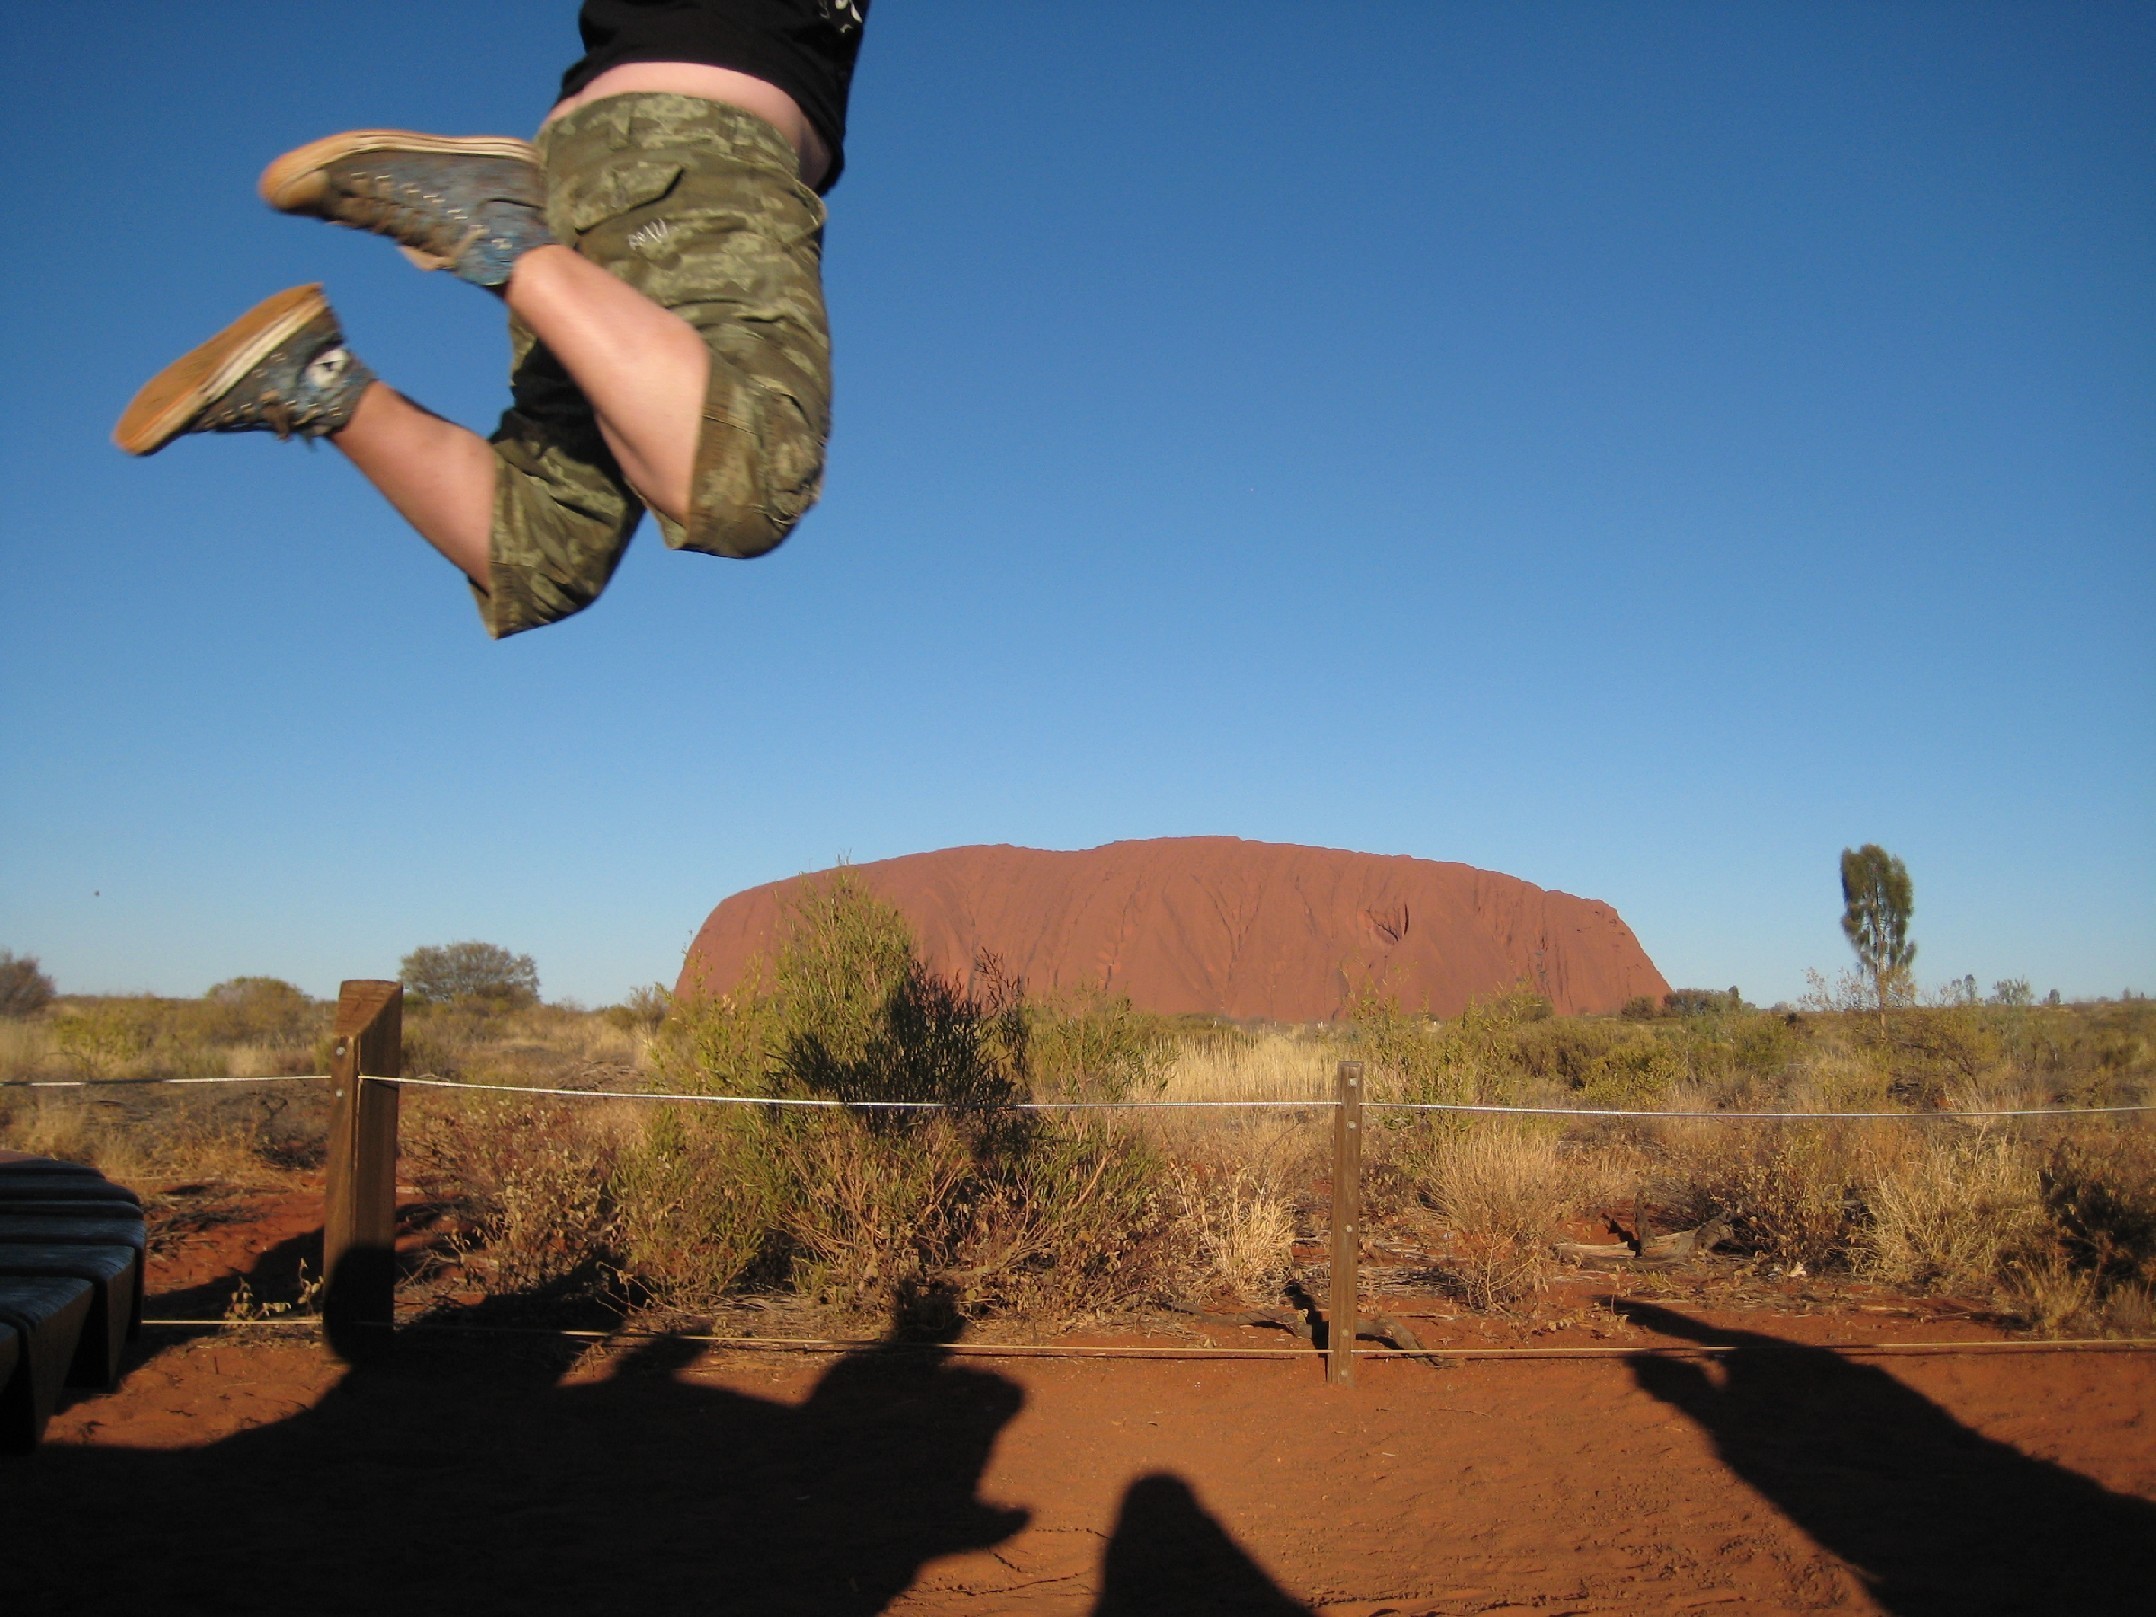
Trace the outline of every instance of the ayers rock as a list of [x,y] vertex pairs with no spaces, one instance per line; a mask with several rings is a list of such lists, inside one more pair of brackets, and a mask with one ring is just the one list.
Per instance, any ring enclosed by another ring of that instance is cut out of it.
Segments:
[[[861,884],[904,912],[931,967],[962,975],[979,949],[991,950],[1039,997],[1089,985],[1103,986],[1149,1011],[1297,1022],[1335,1019],[1354,988],[1376,981],[1409,1007],[1445,1016],[1526,979],[1565,1013],[1613,1011],[1635,995],[1661,996],[1669,987],[1613,907],[1460,864],[1214,837],[1127,841],[1068,853],[1001,845],[954,848],[850,867]],[[772,950],[794,879],[737,892],[713,910],[690,948],[677,990],[685,998],[730,991],[754,956]]]

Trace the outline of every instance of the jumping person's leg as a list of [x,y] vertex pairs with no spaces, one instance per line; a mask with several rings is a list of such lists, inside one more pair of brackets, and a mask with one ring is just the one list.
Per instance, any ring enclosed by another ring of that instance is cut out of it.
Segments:
[[115,443],[131,454],[150,455],[184,433],[270,431],[282,438],[327,438],[345,452],[412,525],[482,589],[486,589],[497,458],[485,439],[427,412],[387,387],[345,347],[337,318],[316,284],[276,294],[167,367],[140,390],[114,430]]
[[[678,521],[685,510],[709,357],[695,328],[558,242],[546,219],[546,179],[535,148],[507,137],[441,137],[369,129],[326,137],[276,159],[261,177],[261,194],[273,207],[387,235],[428,268],[442,268],[504,297],[512,313],[558,356],[588,398],[623,474],[646,503]],[[428,435],[401,420],[371,452],[354,456],[372,478],[378,470],[401,482],[403,449],[432,450]],[[400,489],[382,491],[404,510]]]
[[546,224],[562,251],[533,246],[519,257],[506,285],[512,332],[513,404],[489,440],[499,461],[485,623],[496,636],[551,621],[589,603],[607,581],[645,504],[669,546],[746,559],[779,545],[818,495],[830,412],[830,351],[821,290],[822,202],[800,182],[796,151],[769,121],[729,104],[667,92],[636,92],[591,101],[548,123],[537,144],[547,181]]
[[[602,436],[630,487],[654,510],[679,523],[687,506],[709,367],[709,355],[697,330],[596,266],[557,245],[528,252],[518,260],[506,287],[509,309],[558,358],[590,403]],[[497,491],[497,455],[485,438],[431,413],[384,385],[367,389],[349,423],[329,437],[417,532],[485,591],[491,587],[489,554]]]
[[380,383],[366,390],[348,425],[329,439],[422,537],[466,575],[481,592],[490,589],[490,544],[496,488],[496,456],[488,443],[476,434],[421,407],[389,387]]
[[703,402],[707,394],[711,356],[698,329],[597,264],[559,245],[534,249],[519,260],[505,291],[510,312],[558,359],[590,403],[601,432],[629,485],[653,511],[679,524],[687,520]]
[[[733,106],[672,93],[637,93],[588,102],[548,125],[537,152],[521,143],[366,132],[319,141],[273,164],[262,185],[272,204],[387,234],[423,261],[504,293],[512,318],[514,403],[488,441],[429,414],[356,369],[329,406],[293,402],[307,387],[286,377],[241,377],[263,340],[230,341],[277,298],[152,380],[115,433],[124,448],[148,454],[181,432],[256,428],[333,440],[432,544],[473,579],[489,633],[508,634],[577,612],[604,588],[646,503],[670,546],[746,558],[778,545],[817,495],[829,412],[829,353],[820,288],[821,202],[799,182],[796,152],[769,122]],[[337,355],[349,360],[317,288],[312,293]]]

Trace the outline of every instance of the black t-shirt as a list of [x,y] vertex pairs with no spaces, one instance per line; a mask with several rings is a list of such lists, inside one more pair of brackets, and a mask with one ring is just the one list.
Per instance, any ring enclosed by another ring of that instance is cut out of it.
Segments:
[[842,172],[847,100],[870,0],[583,0],[578,26],[587,52],[563,77],[562,95],[573,95],[604,70],[629,62],[682,61],[728,68],[770,82],[791,96],[829,149],[831,161],[818,189],[828,191]]

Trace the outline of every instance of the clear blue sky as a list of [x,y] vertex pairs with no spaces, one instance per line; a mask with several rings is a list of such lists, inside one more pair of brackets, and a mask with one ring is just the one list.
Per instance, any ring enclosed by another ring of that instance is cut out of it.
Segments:
[[0,945],[39,955],[64,990],[192,993],[235,973],[275,973],[322,994],[423,944],[477,936],[535,954],[547,993],[599,1003],[673,971],[708,907],[737,888],[826,864],[984,841],[1070,848],[1124,838],[1210,832],[1464,861],[1616,904],[1668,977],[1781,999],[1840,964],[1838,850],[1877,840],[1912,869],[1922,978],[2023,976],[2073,995],[2156,989],[2156,14],[2145,4],[1518,4],[881,0],[868,33],[826,252],[839,390],[826,500],[783,550],[751,565],[667,553],[647,528],[605,598],[579,620],[491,645],[458,582],[327,448],[194,438],[140,464],[108,447],[109,425],[141,379],[265,294],[322,279],[359,354],[433,409],[484,428],[504,400],[498,306],[365,236],[271,215],[252,193],[267,158],[344,126],[529,132],[575,48],[572,5],[514,0],[10,8],[3,58],[11,233],[0,390]]

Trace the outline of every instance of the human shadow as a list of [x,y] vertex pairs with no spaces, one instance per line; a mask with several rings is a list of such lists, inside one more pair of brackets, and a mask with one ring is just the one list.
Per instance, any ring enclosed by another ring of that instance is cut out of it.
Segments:
[[1157,1473],[1139,1479],[1124,1494],[1112,1538],[1103,1557],[1101,1590],[1091,1617],[1310,1617],[1310,1608],[1287,1595],[1244,1553],[1217,1520],[1204,1510],[1187,1484],[1172,1475]]
[[894,1341],[840,1358],[797,1405],[682,1378],[698,1346],[657,1337],[624,1356],[605,1380],[560,1382],[572,1354],[556,1338],[431,1336],[413,1331],[386,1365],[351,1371],[309,1409],[191,1450],[141,1450],[50,1444],[29,1463],[0,1469],[0,1586],[13,1610],[376,1611],[414,1599],[457,1612],[612,1611],[629,1602],[682,1613],[747,1611],[861,1617],[884,1610],[933,1558],[997,1545],[1024,1526],[1029,1512],[992,1506],[975,1493],[994,1441],[1024,1400],[1007,1378],[958,1365],[942,1348]]
[[1729,1467],[1822,1546],[1855,1568],[1882,1607],[1900,1617],[1966,1617],[1973,1613],[2146,1613],[2156,1589],[2156,1507],[1977,1433],[1882,1369],[1769,1335],[1713,1327],[1651,1304],[1622,1300],[1616,1305],[1641,1326],[1691,1342],[1744,1349],[1718,1359],[1718,1373],[1694,1362],[1642,1354],[1628,1360],[1640,1388],[1700,1423]]
[[220,1318],[242,1295],[264,1304],[297,1302],[308,1276],[322,1273],[323,1235],[320,1228],[284,1239],[256,1253],[243,1273],[217,1275],[188,1287],[154,1293],[147,1306],[150,1313],[171,1318]]

